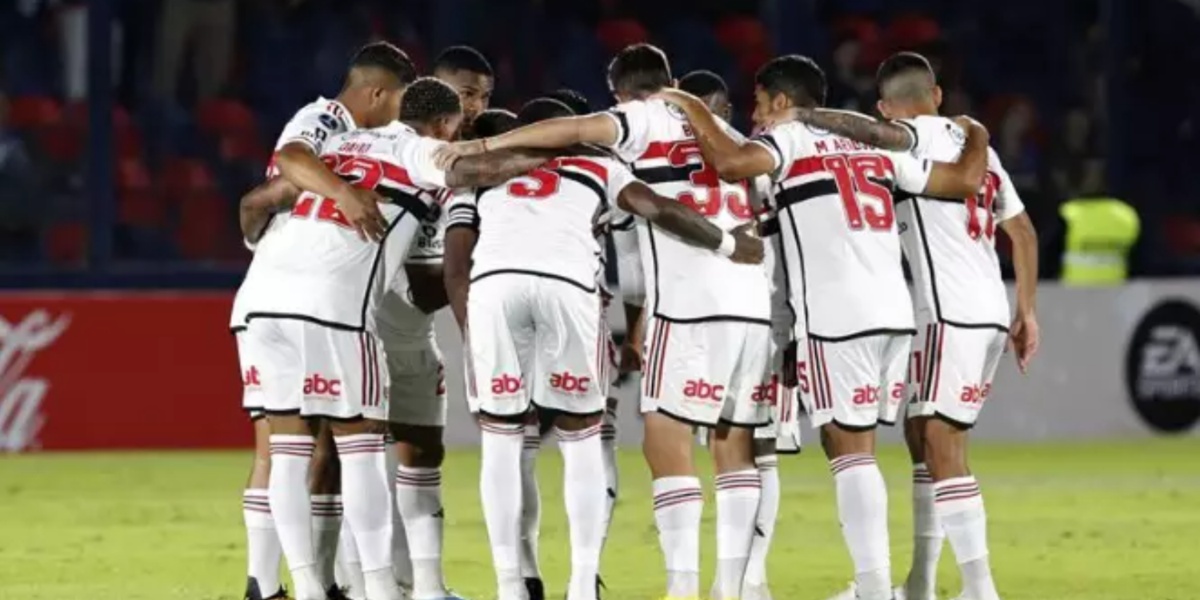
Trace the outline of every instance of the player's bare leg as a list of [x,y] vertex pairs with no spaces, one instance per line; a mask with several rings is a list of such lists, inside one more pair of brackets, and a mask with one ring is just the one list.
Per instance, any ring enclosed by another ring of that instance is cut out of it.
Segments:
[[981,493],[976,479],[969,471],[967,459],[968,429],[940,418],[928,418],[924,426],[925,455],[932,478],[937,516],[954,552],[962,577],[964,589],[962,600],[1000,600],[992,577],[988,555],[986,513]]
[[667,572],[667,597],[671,600],[691,600],[699,597],[699,542],[703,500],[702,489],[693,464],[693,434],[691,425],[657,412],[644,414],[644,435],[643,449],[653,480],[655,518]]
[[282,550],[271,512],[268,491],[270,472],[270,427],[265,417],[258,415],[253,421],[255,440],[254,458],[243,497],[243,513],[247,536],[247,551],[248,559],[246,600],[258,600],[279,599],[287,597],[279,578]]
[[522,510],[521,471],[521,454],[524,440],[525,416],[503,417],[480,414],[478,420],[481,431],[481,464],[480,491],[497,580],[498,600],[529,600],[521,569],[521,514]]
[[716,470],[717,530],[717,574],[712,594],[713,600],[739,600],[756,526],[756,521],[761,492],[761,480],[754,461],[754,428],[738,427],[722,423],[712,431],[710,447]]
[[341,477],[344,513],[356,542],[362,566],[366,597],[370,600],[399,600],[403,598],[401,590],[392,573],[391,548],[392,544],[391,497],[386,463],[385,422],[356,419],[347,421],[331,421],[331,427],[334,440],[341,463]]
[[531,411],[524,428],[524,437],[521,458],[521,487],[522,491],[521,530],[521,565],[522,573],[530,600],[545,600],[544,584],[541,578],[539,552],[541,509],[540,492],[536,474],[536,459],[541,447],[542,435],[541,424],[536,411]]
[[[340,467],[329,423],[323,421],[318,429],[315,449],[309,471],[309,487],[312,510],[312,526],[318,571],[323,585],[328,589],[336,587],[335,566],[338,554],[343,520],[343,509],[340,491]],[[354,589],[353,578],[347,587]]]
[[412,599],[417,600],[444,600],[457,597],[449,592],[445,585],[442,564],[444,529],[444,510],[442,502],[441,469],[445,455],[442,427],[405,425],[393,423],[390,427],[399,462],[395,476],[395,489],[396,505],[402,520],[412,564]]
[[761,495],[757,509],[754,535],[750,548],[750,553],[746,566],[742,592],[744,600],[771,600],[768,584],[767,571],[767,559],[774,532],[779,509],[781,492],[778,468],[778,458],[775,439],[754,439],[754,461],[761,483]]
[[890,600],[892,596],[886,486],[875,459],[875,433],[873,429],[850,429],[833,422],[821,427],[821,440],[834,477],[839,517],[844,538],[855,566],[855,590],[848,595],[838,596],[860,600]]
[[929,418],[913,416],[905,419],[904,426],[905,439],[913,467],[913,501],[914,547],[912,564],[902,590],[896,590],[906,600],[935,600],[937,570],[945,535],[935,513],[933,481],[926,463],[924,445],[924,429]]
[[268,415],[271,462],[268,490],[270,505],[280,542],[291,573],[297,600],[326,600],[326,590],[319,575],[314,547],[311,517],[312,509],[307,480],[316,442],[316,423],[296,415]]
[[558,414],[555,419],[560,451],[564,462],[564,495],[570,535],[572,568],[566,600],[598,600],[599,566],[607,518],[606,479],[596,477],[596,473],[605,470],[601,438],[602,415],[578,415]]

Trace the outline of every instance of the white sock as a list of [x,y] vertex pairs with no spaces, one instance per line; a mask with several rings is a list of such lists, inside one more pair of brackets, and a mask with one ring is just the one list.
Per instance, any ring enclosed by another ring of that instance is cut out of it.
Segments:
[[778,457],[774,455],[756,457],[755,461],[761,483],[761,495],[758,506],[754,537],[751,543],[749,556],[746,567],[744,582],[746,586],[767,586],[767,558],[772,540],[779,511],[781,490],[778,469]]
[[340,495],[333,495],[313,494],[310,499],[312,510],[312,527],[314,535],[314,545],[318,571],[322,584],[328,587],[335,583],[335,567],[340,535],[342,528],[342,519],[343,507]]
[[874,457],[869,454],[847,454],[831,460],[831,468],[835,481],[838,510],[844,538],[855,566],[855,582],[858,600],[888,600],[892,599],[886,485]]
[[412,596],[413,600],[439,599],[446,596],[442,567],[444,512],[442,501],[441,472],[439,468],[406,467],[401,465],[397,467],[395,490],[397,507],[404,523],[413,569],[413,589]]
[[539,546],[541,510],[540,493],[536,473],[536,459],[540,448],[541,440],[540,427],[536,424],[525,426],[523,445],[521,456],[522,507],[521,516],[521,568],[523,578],[541,578],[538,550]]
[[913,561],[905,585],[905,590],[910,600],[925,600],[933,597],[936,591],[937,570],[945,535],[937,518],[934,503],[933,481],[925,463],[918,463],[913,466],[913,506],[914,542]]
[[316,566],[311,518],[311,506],[307,483],[307,474],[316,440],[311,436],[271,434],[270,441],[272,466],[269,479],[269,501],[280,543],[292,575],[296,600],[324,600],[326,593]]
[[605,527],[605,539],[611,527],[612,519],[619,492],[619,473],[617,459],[617,446],[616,442],[617,430],[617,418],[615,408],[610,407],[606,410],[603,420],[601,430],[601,440],[603,451],[604,468],[607,487],[607,503]]
[[[390,505],[393,526],[392,545],[393,574],[402,587],[411,589],[413,580],[413,570],[407,542],[407,534],[396,502],[392,501]],[[387,454],[387,473],[392,474],[396,473],[399,465],[398,452],[393,441],[389,446]]]
[[699,548],[700,526],[703,507],[703,495],[699,479],[693,476],[676,476],[654,479],[653,484],[655,519],[667,573],[667,596],[689,598],[699,595]]
[[604,469],[603,451],[600,436],[600,425],[577,431],[558,431],[559,447],[564,463],[564,498],[569,524],[572,568],[566,600],[596,600],[596,585],[607,517],[607,505],[606,482],[595,475]]
[[338,586],[345,589],[347,596],[354,600],[364,600],[366,596],[364,579],[356,542],[347,520],[343,519],[341,531],[338,540],[338,550],[335,565],[335,579]]
[[521,424],[481,422],[481,496],[497,579],[499,600],[525,600],[527,593],[521,571],[521,547],[520,536],[522,488],[521,483],[521,455],[525,428]]
[[963,578],[964,595],[972,600],[998,600],[998,594],[990,570],[988,558],[986,515],[982,496],[976,479],[971,476],[943,480],[934,483],[936,512],[956,557]]
[[761,482],[757,468],[718,474],[716,480],[717,526],[717,573],[714,600],[737,600],[741,595],[741,590],[752,541],[755,536],[755,529],[758,507],[761,495]]
[[243,514],[247,537],[248,576],[256,580],[260,590],[265,597],[274,594],[281,588],[279,573],[282,550],[270,509],[268,493],[267,489],[245,489],[243,496]]
[[391,543],[392,527],[390,512],[391,496],[386,464],[384,435],[380,434],[355,434],[333,437],[341,463],[342,496],[345,518],[349,523],[359,551],[367,597],[371,600],[394,600],[400,598],[400,589],[392,573]]

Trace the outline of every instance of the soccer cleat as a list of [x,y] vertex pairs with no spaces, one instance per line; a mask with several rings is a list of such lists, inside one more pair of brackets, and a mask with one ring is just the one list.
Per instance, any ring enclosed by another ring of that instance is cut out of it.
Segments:
[[602,592],[607,589],[602,578],[597,574],[596,581],[596,596],[597,600],[602,600],[603,595]]
[[286,588],[281,586],[275,593],[269,596],[264,596],[256,579],[252,577],[248,577],[244,600],[290,600],[287,595]]
[[743,584],[741,600],[772,600],[772,598],[768,587],[765,583],[760,585]]
[[[910,597],[903,586],[899,586],[893,589],[894,600],[937,600],[936,596],[932,595],[925,597]],[[969,600],[968,598],[963,600]]]
[[545,600],[545,594],[543,581],[539,578],[533,577],[524,579],[526,589],[528,593],[529,600]]
[[348,596],[345,589],[337,586],[338,585],[333,585],[327,590],[326,594],[327,600],[354,600]]

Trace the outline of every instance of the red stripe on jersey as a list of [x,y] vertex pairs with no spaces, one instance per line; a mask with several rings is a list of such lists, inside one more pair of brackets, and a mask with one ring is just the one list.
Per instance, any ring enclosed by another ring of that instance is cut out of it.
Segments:
[[794,161],[790,167],[785,178],[787,179],[826,171],[824,163],[825,156],[813,156]]
[[644,152],[637,160],[646,160],[667,158],[677,143],[674,141],[659,141],[650,143]]
[[596,162],[583,158],[571,157],[562,158],[557,161],[559,166],[564,167],[573,167],[590,172],[600,178],[603,183],[607,185],[608,181],[608,173],[606,167]]

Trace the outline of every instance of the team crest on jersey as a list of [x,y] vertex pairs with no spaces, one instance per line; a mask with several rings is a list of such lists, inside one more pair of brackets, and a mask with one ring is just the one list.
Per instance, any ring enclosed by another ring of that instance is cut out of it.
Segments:
[[953,123],[946,123],[946,127],[952,140],[959,145],[965,144],[966,138],[965,130]]
[[318,120],[326,129],[335,130],[339,129],[339,122],[336,117],[328,113],[323,113],[318,116]]
[[684,112],[676,106],[670,103],[665,103],[668,113],[677,119],[685,121],[688,120]]

